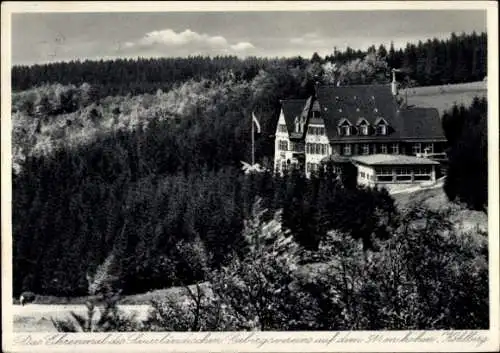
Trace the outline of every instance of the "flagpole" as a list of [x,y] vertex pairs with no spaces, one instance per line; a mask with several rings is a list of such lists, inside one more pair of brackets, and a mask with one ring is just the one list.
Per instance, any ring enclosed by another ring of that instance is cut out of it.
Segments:
[[255,149],[254,151],[255,145],[255,140],[254,127],[253,114],[251,117],[251,140],[252,138],[251,147],[252,151],[251,149],[252,157],[251,155],[252,161],[252,165],[256,164],[255,163]]

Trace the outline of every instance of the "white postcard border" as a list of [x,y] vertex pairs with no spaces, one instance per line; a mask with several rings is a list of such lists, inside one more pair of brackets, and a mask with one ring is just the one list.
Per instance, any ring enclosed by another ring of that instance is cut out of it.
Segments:
[[[464,351],[494,351],[500,349],[499,338],[499,209],[499,161],[498,58],[498,4],[492,1],[444,1],[428,2],[422,1],[406,2],[402,1],[310,2],[279,2],[263,1],[199,2],[11,2],[2,4],[2,55],[1,59],[2,85],[1,108],[2,234],[2,349],[8,352],[59,351],[85,352],[92,351],[105,352],[119,349],[129,351],[156,351],[189,352],[193,351],[256,352],[299,352],[312,351],[316,352],[339,351],[379,352],[398,351],[406,352],[425,351],[453,352]],[[12,307],[11,238],[11,141],[10,114],[11,108],[10,45],[11,14],[21,12],[142,12],[165,11],[285,11],[369,10],[407,9],[487,9],[488,37],[488,107],[489,111],[488,132],[489,174],[489,218],[490,329],[470,331],[355,331],[333,332],[298,332],[150,333],[73,334],[49,333],[12,333],[12,317],[9,313]],[[197,340],[206,340],[197,344]],[[175,341],[179,344],[166,343]]]

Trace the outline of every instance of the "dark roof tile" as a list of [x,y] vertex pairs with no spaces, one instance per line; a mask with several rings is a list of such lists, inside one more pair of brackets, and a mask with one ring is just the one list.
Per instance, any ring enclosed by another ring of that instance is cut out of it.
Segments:
[[291,100],[282,100],[281,103],[289,135],[290,134],[294,133],[295,129],[295,117],[301,116],[305,107],[307,100],[303,99],[295,99]]
[[440,139],[445,139],[438,110],[434,108],[409,108],[402,110],[398,113],[398,117],[401,122],[402,129],[401,129],[400,134],[401,138],[406,139],[431,138]]
[[[390,85],[358,85],[354,86],[320,86],[317,91],[317,99],[319,103],[321,118],[325,123],[326,133],[330,141],[395,140],[422,139],[434,139],[445,140],[438,111],[433,108],[400,108],[391,92]],[[363,118],[372,126],[383,119],[390,125],[388,136],[339,136],[337,127],[345,118],[353,125],[357,125]],[[281,101],[289,134],[292,139],[299,139],[304,137],[305,133],[295,133],[294,125],[295,117],[308,117],[313,101],[313,96],[306,100],[302,99],[286,100]],[[311,118],[310,122],[317,123],[321,120]]]
[[[317,96],[320,104],[328,136],[331,142],[343,138],[338,135],[337,127],[338,123],[345,118],[354,126],[360,118],[364,118],[368,123],[373,125],[378,117],[384,117],[392,127],[397,131],[397,123],[391,121],[397,112],[398,106],[393,96],[389,85],[359,85],[357,86],[323,86],[318,89]],[[327,108],[326,112],[323,107]]]

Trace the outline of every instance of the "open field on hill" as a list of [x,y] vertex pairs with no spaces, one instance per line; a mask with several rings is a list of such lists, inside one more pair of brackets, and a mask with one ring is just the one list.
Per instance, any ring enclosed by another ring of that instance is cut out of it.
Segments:
[[[65,319],[70,318],[70,311],[86,316],[86,310],[85,302],[93,297],[82,297],[68,298],[49,296],[38,296],[34,303],[22,306],[16,302],[12,309],[14,332],[57,332],[50,319]],[[145,320],[151,307],[151,301],[156,300],[162,300],[169,298],[180,303],[187,298],[187,290],[183,287],[171,287],[173,288],[155,290],[139,294],[124,296],[119,302],[118,307],[127,315],[135,314],[138,320]],[[209,283],[203,283],[199,285],[206,294],[209,290]],[[96,320],[100,317],[97,309],[94,319]],[[194,291],[194,285],[189,287]]]
[[487,82],[480,81],[470,83],[446,85],[410,88],[401,90],[401,95],[405,98],[407,93],[408,105],[414,105],[418,107],[430,107],[438,109],[440,116],[447,110],[453,107],[455,103],[460,105],[469,106],[477,95],[479,98],[487,96]]
[[[70,311],[86,317],[87,309],[85,305],[79,304],[64,305],[52,304],[30,304],[25,306],[14,305],[12,309],[13,319],[13,332],[57,332],[51,321],[51,319],[61,320],[70,318]],[[127,315],[136,315],[138,320],[145,320],[151,307],[150,305],[120,305],[119,308]],[[99,320],[99,311],[97,310],[93,320]]]

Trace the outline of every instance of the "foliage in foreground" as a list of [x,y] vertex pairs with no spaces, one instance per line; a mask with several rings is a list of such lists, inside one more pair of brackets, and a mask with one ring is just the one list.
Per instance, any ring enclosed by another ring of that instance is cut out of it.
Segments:
[[137,331],[141,329],[141,323],[137,320],[135,314],[129,315],[120,310],[118,306],[121,290],[116,289],[117,282],[115,253],[111,253],[103,263],[98,267],[93,275],[87,275],[89,293],[96,299],[89,299],[85,304],[87,310],[84,316],[70,310],[70,318],[64,319],[57,319],[51,318],[51,322],[59,332],[126,332]]
[[[111,309],[104,316],[106,324],[98,321],[92,330],[111,331],[143,330],[152,331],[311,330],[376,330],[487,329],[489,324],[488,291],[488,255],[486,234],[466,232],[448,221],[454,209],[433,211],[416,204],[401,215],[400,224],[391,240],[378,241],[378,252],[366,252],[360,242],[339,232],[329,232],[318,248],[315,258],[322,261],[300,264],[309,253],[303,253],[290,235],[280,230],[279,214],[268,223],[262,221],[264,211],[258,202],[245,226],[244,234],[248,252],[243,257],[233,253],[232,262],[212,274],[206,265],[208,253],[201,242],[186,259],[198,268],[209,283],[209,288],[200,284],[185,287],[186,295],[183,301],[168,298],[153,303],[148,319],[142,322],[120,315],[112,301],[105,305]],[[73,331],[78,330],[66,322],[59,322],[55,325],[59,331]],[[89,322],[72,315],[84,330],[91,330]]]
[[232,262],[210,278],[212,288],[210,294],[192,295],[183,306],[157,302],[148,323],[156,330],[304,330],[481,329],[488,328],[488,272],[487,237],[483,234],[465,233],[447,221],[453,210],[431,211],[417,204],[402,215],[400,225],[393,238],[379,243],[379,251],[367,254],[359,242],[338,232],[331,232],[322,242],[316,254],[324,261],[300,266],[299,250],[294,241],[271,222],[264,225],[260,220],[261,212],[254,212],[254,219],[245,227],[245,237],[251,250],[246,257],[234,257]]

